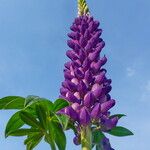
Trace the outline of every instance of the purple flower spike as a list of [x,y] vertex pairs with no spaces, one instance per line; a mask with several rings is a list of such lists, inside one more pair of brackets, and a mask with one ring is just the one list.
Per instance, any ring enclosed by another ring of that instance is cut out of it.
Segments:
[[79,115],[80,123],[80,124],[85,126],[89,124],[90,122],[90,117],[89,113],[86,108],[87,107],[83,107],[80,111],[80,117]]
[[[66,114],[68,115],[78,124],[79,128],[83,125],[87,125],[92,123],[93,121],[97,121],[101,127],[103,125],[105,130],[111,128],[115,126],[117,122],[116,118],[109,119],[110,114],[109,109],[115,105],[115,100],[111,100],[111,96],[108,94],[111,90],[111,79],[107,79],[106,75],[107,71],[106,69],[102,68],[105,64],[107,60],[106,56],[101,57],[100,53],[105,45],[105,43],[101,37],[100,37],[102,33],[102,29],[98,28],[100,24],[99,22],[94,20],[95,19],[88,14],[82,14],[76,18],[72,25],[70,29],[73,30],[68,34],[69,40],[66,42],[71,49],[66,52],[66,56],[71,60],[65,64],[64,75],[65,79],[60,90],[61,96],[59,96],[63,98],[70,102],[70,106],[71,107],[67,108]],[[103,116],[106,116],[105,120]],[[104,122],[100,122],[101,119]]]
[[115,105],[115,100],[110,100],[101,104],[101,111],[102,113],[106,112]]

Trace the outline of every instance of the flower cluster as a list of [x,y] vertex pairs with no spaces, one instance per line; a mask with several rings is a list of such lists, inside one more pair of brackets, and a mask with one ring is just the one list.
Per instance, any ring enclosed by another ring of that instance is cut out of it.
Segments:
[[72,32],[68,34],[69,38],[70,38],[67,43],[70,48],[65,54],[72,60],[65,64],[64,75],[65,79],[60,90],[61,96],[59,97],[66,99],[71,105],[60,112],[67,115],[71,118],[73,122],[75,122],[80,126],[86,126],[90,124],[98,124],[103,132],[111,129],[117,125],[118,117],[110,118],[110,114],[109,110],[115,105],[115,100],[111,98],[109,93],[112,89],[111,84],[112,81],[106,77],[106,71],[103,67],[107,60],[106,56],[99,56],[105,44],[102,38],[100,38],[101,34],[102,34],[102,30],[98,28],[99,26],[99,22],[95,20],[89,15],[84,15],[76,18],[73,24],[70,28]]

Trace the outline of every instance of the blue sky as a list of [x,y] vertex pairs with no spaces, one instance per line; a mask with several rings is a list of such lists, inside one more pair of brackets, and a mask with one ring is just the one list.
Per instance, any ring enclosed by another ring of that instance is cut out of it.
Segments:
[[[33,1],[35,0],[1,0],[0,3],[0,98],[9,95],[15,95],[26,96],[31,94],[36,95],[54,100],[58,97],[60,85],[63,80],[63,65],[67,60],[65,53],[68,48],[66,44],[67,37],[66,35],[69,31],[69,27],[77,13],[75,0],[60,0],[56,1],[46,0],[41,1],[39,0]],[[109,58],[106,67],[108,71],[108,75],[113,81],[112,85],[113,89],[111,93],[112,97],[117,101],[116,107],[112,109],[112,113],[123,113],[127,114],[127,117],[122,119],[119,124],[127,127],[133,131],[135,135],[131,137],[125,137],[121,138],[109,136],[113,147],[117,150],[144,150],[149,148],[149,141],[150,137],[149,133],[150,127],[150,63],[149,59],[150,55],[150,1],[148,0],[92,0],[87,0],[92,14],[95,18],[100,21],[103,32],[102,36],[106,44],[103,53]],[[6,123],[14,111],[0,111],[0,149],[5,150],[24,150],[23,139],[17,138],[11,138],[5,139],[3,134]],[[72,140],[73,135],[71,131],[67,133],[68,139],[67,150],[78,150],[80,148],[73,145]],[[34,150],[39,150],[43,149],[48,150],[49,146],[43,143]]]

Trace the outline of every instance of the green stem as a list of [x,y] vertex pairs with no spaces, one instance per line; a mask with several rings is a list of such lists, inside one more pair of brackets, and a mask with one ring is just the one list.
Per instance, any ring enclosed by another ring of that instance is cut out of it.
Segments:
[[92,134],[91,127],[89,126],[85,126],[87,127],[82,127],[81,132],[81,138],[82,150],[92,150]]

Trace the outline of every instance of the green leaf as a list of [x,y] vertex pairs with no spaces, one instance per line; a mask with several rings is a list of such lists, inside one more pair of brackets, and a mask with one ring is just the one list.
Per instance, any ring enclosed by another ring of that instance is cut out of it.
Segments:
[[108,132],[108,133],[112,135],[121,137],[124,136],[129,136],[134,134],[128,129],[120,126],[117,126],[115,127],[111,130]]
[[19,129],[9,132],[9,136],[26,136],[33,133],[38,132],[40,132],[39,129],[27,129],[21,128],[23,129]]
[[24,123],[21,119],[19,113],[21,112],[16,112],[9,120],[6,126],[5,132],[5,136],[6,138],[9,134],[9,132],[13,131],[17,129],[18,129],[24,125]]
[[55,141],[56,145],[57,145],[59,150],[65,150],[66,146],[66,137],[60,124],[59,124],[55,122],[53,122],[51,121],[49,125],[49,128],[51,129],[49,129],[52,136]]
[[38,133],[34,133],[28,136],[27,138],[24,142],[25,145],[27,145],[27,150],[31,150],[37,146],[40,142],[42,140],[43,134],[36,132]]
[[41,125],[40,124],[33,115],[25,111],[21,111],[20,113],[20,117],[23,122],[30,126],[37,128],[41,128]]
[[24,108],[25,98],[18,96],[6,96],[8,97],[1,98],[0,101],[0,109],[23,109]]
[[46,125],[47,127],[46,122],[47,114],[46,116],[47,109],[41,105],[39,104],[37,104],[36,107],[36,113],[41,125],[43,125],[41,126],[45,129],[47,128]]
[[56,112],[64,108],[70,104],[65,100],[63,99],[58,99],[54,102],[53,111],[55,111]]
[[95,144],[99,144],[100,142],[105,136],[100,130],[95,130],[92,132],[93,142]]
[[111,118],[118,117],[119,119],[127,115],[123,114],[116,114],[109,117]]

